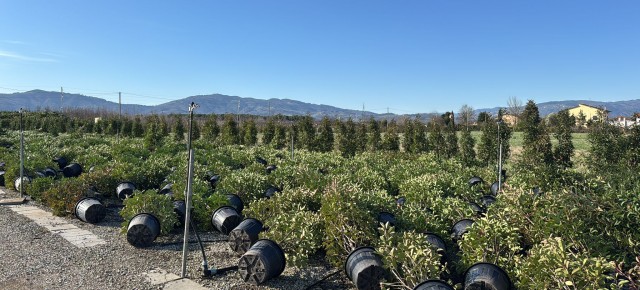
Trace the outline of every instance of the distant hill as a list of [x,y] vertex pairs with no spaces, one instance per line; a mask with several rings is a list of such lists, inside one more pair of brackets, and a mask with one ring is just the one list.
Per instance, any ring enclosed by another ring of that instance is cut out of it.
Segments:
[[[640,100],[617,101],[611,102],[604,102],[585,100],[568,100],[566,101],[555,101],[539,103],[537,104],[541,117],[544,117],[552,113],[555,113],[561,110],[575,107],[579,104],[584,104],[596,107],[602,107],[609,111],[610,111],[609,116],[611,118],[618,116],[630,116],[637,112],[640,112]],[[475,110],[476,114],[483,111],[491,113],[492,115],[496,115],[500,107],[495,107],[488,109],[479,109]]]
[[[309,115],[315,118],[326,116],[359,119],[362,115],[363,111],[344,109],[322,104],[313,104],[287,99],[278,99],[274,98],[267,100],[217,94],[193,96],[153,106],[130,104],[122,104],[122,111],[126,114],[182,114],[187,113],[188,104],[195,101],[199,106],[197,113],[202,114],[212,114],[238,113],[238,101],[240,105],[239,113],[243,114],[264,116],[277,114],[290,115]],[[58,110],[61,108],[81,108],[117,112],[119,107],[117,103],[94,97],[77,94],[64,93],[61,101],[61,93],[39,90],[34,90],[26,92],[7,94],[0,94],[0,111],[16,111],[23,108],[33,111],[40,110]],[[640,112],[640,100],[636,100],[609,102],[603,102],[584,100],[568,100],[537,103],[540,113],[543,117],[551,113],[576,106],[581,103],[599,107],[603,107],[610,111],[609,117],[621,116],[631,116],[636,112]],[[366,116],[373,116],[378,119],[399,117],[394,114],[378,114],[371,112],[364,112]],[[483,111],[497,114],[499,107],[475,110],[476,114]],[[425,116],[429,114],[420,114]]]
[[[244,114],[268,116],[269,114],[298,115],[310,115],[315,118],[321,118],[326,115],[332,117],[352,117],[356,119],[362,116],[363,111],[343,109],[327,105],[312,104],[288,99],[274,99],[265,100],[217,94],[193,96],[153,106],[122,104],[122,111],[126,114],[170,114],[174,113],[181,114],[187,113],[187,107],[192,101],[200,105],[196,113],[203,114],[211,114],[238,113],[238,101],[240,105],[239,113]],[[61,108],[84,108],[117,112],[119,107],[117,103],[94,97],[76,94],[64,94],[61,102],[61,93],[37,90],[27,92],[8,94],[0,94],[0,111],[16,111],[22,108],[33,111],[46,109],[57,110]],[[366,116],[383,116],[370,112],[365,112]]]
[[[61,99],[61,92],[54,92],[39,90],[26,91],[28,92],[8,94],[0,94],[0,111],[16,111],[22,108],[32,111],[45,110],[60,110],[60,108],[78,108],[111,111],[116,112],[120,109],[118,103],[111,102],[99,98],[76,94],[71,94],[65,93]],[[123,113],[130,114],[143,114],[148,112],[151,107],[142,105],[123,104],[122,109]]]

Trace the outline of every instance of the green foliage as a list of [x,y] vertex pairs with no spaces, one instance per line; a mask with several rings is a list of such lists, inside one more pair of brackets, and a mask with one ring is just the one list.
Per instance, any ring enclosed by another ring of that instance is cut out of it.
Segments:
[[338,131],[337,144],[337,148],[341,153],[343,157],[350,157],[354,156],[357,150],[356,137],[356,128],[355,124],[350,117],[346,122],[337,122]]
[[54,185],[42,194],[43,202],[52,209],[54,215],[63,216],[74,213],[74,209],[76,204],[82,197],[87,189],[86,185],[81,179],[73,178],[67,178],[69,179],[64,179]]
[[400,142],[398,134],[398,129],[395,121],[393,120],[389,122],[388,123],[388,127],[382,139],[382,148],[387,151],[389,151],[396,152],[400,150]]
[[377,244],[376,249],[382,258],[384,267],[392,273],[394,280],[387,286],[412,289],[418,284],[429,279],[439,279],[441,274],[445,271],[445,265],[440,264],[441,255],[436,252],[432,247],[423,234],[412,232],[396,232],[394,227],[384,223],[379,229],[380,233],[380,239]]
[[220,129],[217,123],[217,116],[214,114],[210,114],[207,118],[204,124],[203,129],[203,136],[206,141],[210,142],[214,142],[218,136],[220,132]]
[[243,144],[250,146],[256,145],[257,141],[257,128],[255,123],[252,118],[243,123]]
[[595,257],[591,257],[576,246],[559,237],[551,237],[534,246],[518,271],[517,276],[519,281],[518,288],[523,289],[602,289],[605,285],[605,273],[612,270],[610,265],[603,258]]
[[498,265],[507,270],[510,276],[513,276],[510,270],[514,269],[519,259],[518,253],[522,250],[520,243],[519,229],[500,216],[502,212],[495,213],[490,210],[487,217],[475,221],[468,231],[458,243],[462,254],[461,259],[462,269],[466,269],[477,262],[488,262]]
[[329,152],[333,150],[334,144],[334,136],[333,129],[331,125],[331,122],[329,118],[325,116],[321,121],[320,126],[317,133],[315,143],[315,149],[321,152]]
[[125,199],[124,203],[125,207],[119,212],[124,221],[121,227],[122,233],[126,232],[130,221],[134,216],[140,213],[150,213],[160,220],[161,234],[168,234],[175,226],[178,222],[177,217],[174,211],[172,202],[170,197],[166,195],[161,195],[152,190],[142,191],[135,190],[133,197]]
[[322,232],[323,226],[320,214],[304,210],[306,209],[302,207],[278,214],[264,224],[269,227],[268,231],[264,233],[264,238],[270,239],[276,241],[284,250],[288,265],[301,266],[306,264],[310,256],[314,255],[321,247],[323,236]]
[[562,168],[570,168],[573,164],[571,160],[574,153],[574,146],[572,140],[572,129],[575,124],[575,118],[569,114],[568,110],[562,110],[550,118],[550,121],[553,127],[553,131],[554,137],[559,141],[553,153],[555,164]]
[[539,115],[539,112],[537,106],[534,101],[529,100],[526,105],[520,117],[520,126],[523,130],[524,140],[522,157],[522,162],[532,167],[537,168],[553,165],[553,156],[550,138],[546,130],[546,127]]
[[375,239],[376,233],[376,222],[374,217],[360,198],[364,194],[352,185],[339,184],[334,181],[325,191],[322,198],[322,205],[320,211],[321,217],[324,222],[324,237],[323,244],[326,251],[327,258],[334,266],[341,266],[344,262],[344,260],[351,251],[360,246],[371,245]]
[[253,201],[263,197],[263,193],[268,187],[266,176],[262,174],[243,170],[238,170],[236,171],[232,171],[229,175],[224,177],[219,183],[217,190],[222,193],[231,193],[239,195],[245,202]]
[[461,133],[460,143],[461,157],[462,163],[468,166],[474,165],[476,161],[475,141],[471,135],[470,131],[466,130],[462,130]]
[[238,125],[233,115],[226,115],[225,118],[224,123],[221,129],[221,134],[220,136],[222,144],[226,145],[230,145],[239,144],[240,139]]
[[174,124],[172,129],[173,133],[174,141],[179,142],[183,142],[185,139],[185,126],[180,116],[175,116],[174,119]]
[[50,177],[45,177],[43,178],[37,178],[33,179],[30,185],[25,187],[25,192],[30,195],[32,199],[37,200],[41,200],[43,193],[50,189],[55,182],[54,178]]
[[274,137],[275,133],[275,124],[274,119],[270,117],[271,118],[268,118],[262,132],[262,144],[270,144],[272,141]]
[[286,144],[287,144],[286,127],[282,124],[279,123],[275,125],[275,126],[273,138],[271,140],[271,146],[276,149],[280,149],[285,148]]
[[142,123],[140,117],[136,116],[132,127],[131,135],[134,137],[142,137],[144,133],[144,128]]

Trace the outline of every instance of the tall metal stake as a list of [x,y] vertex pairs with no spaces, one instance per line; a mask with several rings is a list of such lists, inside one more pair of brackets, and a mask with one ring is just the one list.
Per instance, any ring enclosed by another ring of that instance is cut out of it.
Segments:
[[193,169],[194,157],[194,152],[191,146],[192,133],[193,121],[193,111],[198,105],[192,102],[189,108],[190,116],[189,129],[188,142],[187,147],[189,154],[189,165],[188,169],[187,192],[185,195],[185,203],[186,211],[184,225],[185,223],[183,245],[182,270],[181,277],[184,278],[186,277],[186,263],[188,250],[189,231],[191,210],[192,196]]
[[502,120],[497,121],[498,127],[498,140],[499,144],[498,159],[498,191],[496,192],[500,192],[501,188],[502,166],[502,141],[500,133],[500,126],[502,122]]
[[23,185],[24,183],[24,138],[23,117],[23,110],[24,109],[20,108],[20,159],[20,186],[19,190],[21,199],[24,195]]

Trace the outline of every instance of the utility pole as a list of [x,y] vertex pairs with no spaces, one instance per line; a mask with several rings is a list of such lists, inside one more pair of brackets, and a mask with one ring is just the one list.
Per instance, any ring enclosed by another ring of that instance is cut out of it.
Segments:
[[268,104],[268,115],[271,116],[271,102],[269,99]]
[[362,109],[362,113],[361,120],[364,121],[365,108],[365,104],[363,103]]
[[61,92],[60,107],[60,112],[64,111],[63,110],[63,96],[64,92],[63,91],[63,87],[61,87]]
[[240,107],[240,100],[238,100],[237,109],[237,122],[239,126],[240,120],[240,115],[239,117]]
[[122,127],[122,114],[121,97],[121,92],[119,92],[119,122],[117,132],[117,142],[119,145],[119,139],[120,131]]

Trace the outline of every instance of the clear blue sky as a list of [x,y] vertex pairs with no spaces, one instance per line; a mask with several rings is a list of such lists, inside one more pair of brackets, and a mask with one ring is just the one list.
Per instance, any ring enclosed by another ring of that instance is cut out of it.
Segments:
[[0,0],[0,92],[7,93],[37,89],[80,93],[117,101],[117,91],[123,92],[123,103],[156,104],[193,95],[218,93],[263,99],[285,98],[352,109],[365,109],[377,112],[411,113],[458,110],[464,103],[478,109],[505,105],[510,95],[539,102],[572,99],[588,99],[600,101],[640,99],[640,0],[594,1],[514,1],[467,0],[377,1],[326,0],[320,1],[204,1]]

